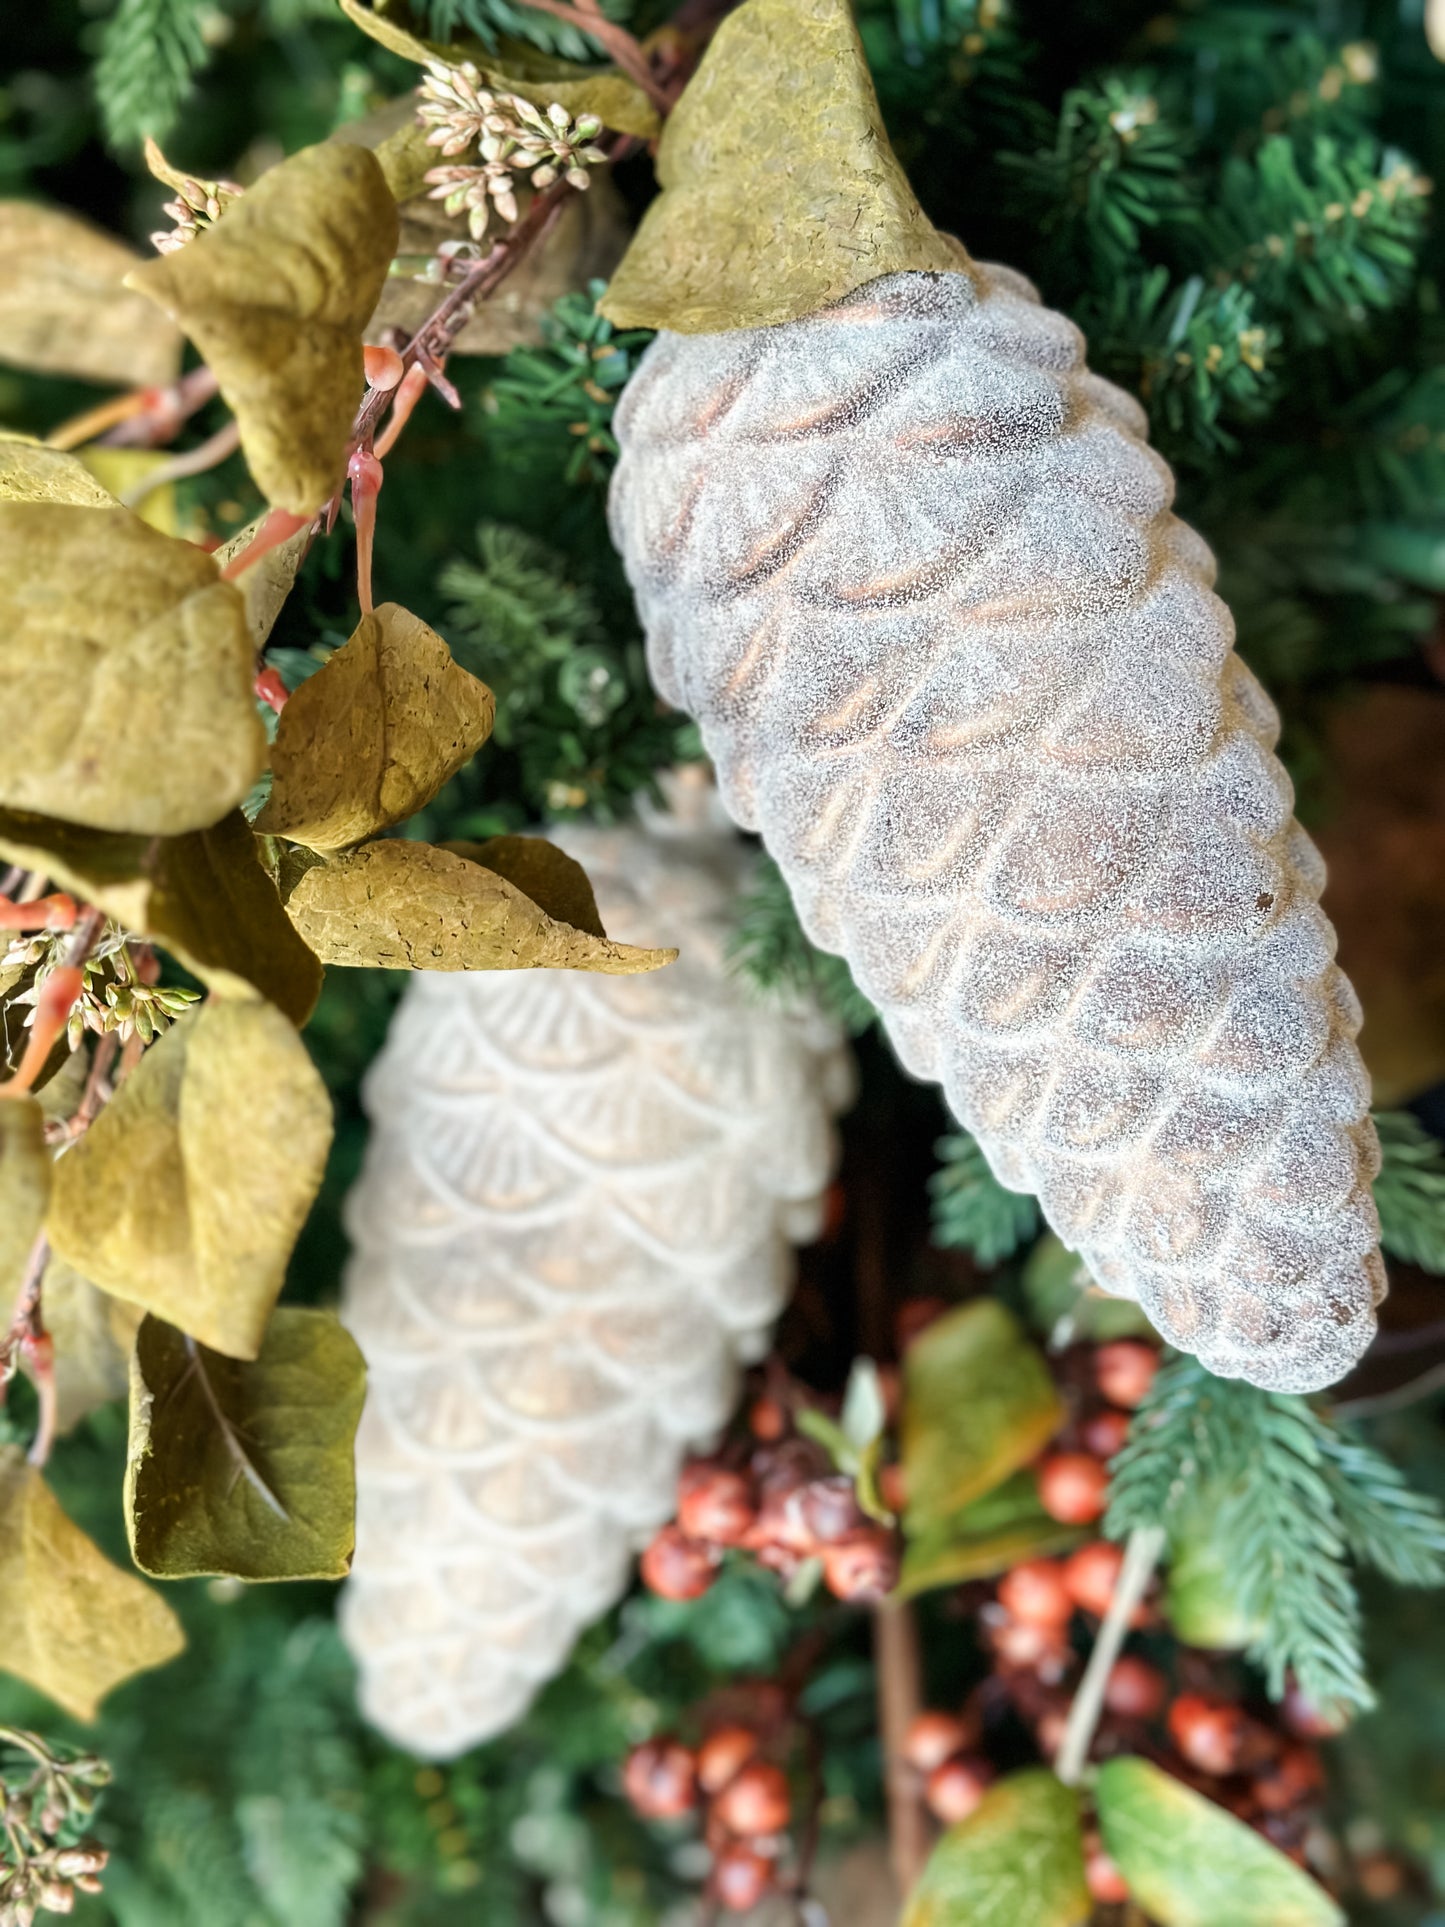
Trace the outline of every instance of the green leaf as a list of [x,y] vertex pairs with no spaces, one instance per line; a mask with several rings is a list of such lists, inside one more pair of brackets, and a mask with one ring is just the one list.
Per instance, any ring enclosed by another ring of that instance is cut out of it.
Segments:
[[496,708],[489,688],[455,664],[445,642],[420,620],[395,604],[384,604],[362,619],[351,640],[293,692],[280,713],[272,755],[273,784],[268,802],[256,820],[256,830],[327,852],[352,845],[415,814],[474,754],[491,733]]
[[441,847],[506,879],[552,918],[600,939],[605,936],[592,885],[580,863],[541,836],[503,835],[478,843],[449,843]]
[[747,0],[718,29],[700,67],[665,124],[656,160],[662,194],[652,202],[599,307],[615,324],[697,332],[756,327],[798,319],[842,298],[877,277],[909,270],[964,272],[969,260],[959,243],[935,231],[922,212],[888,141],[848,0]]
[[[285,540],[268,548],[258,560],[248,564],[231,580],[243,597],[247,624],[254,650],[259,654],[263,650],[312,542],[312,529],[308,526],[299,529]],[[268,510],[242,528],[215,552],[215,561],[223,571],[250,547],[268,518]]]
[[164,385],[174,380],[180,368],[181,335],[174,323],[122,283],[143,257],[72,213],[26,201],[0,201],[0,255],[7,267],[0,285],[0,360],[24,369],[128,386]]
[[131,1347],[142,1315],[138,1307],[104,1292],[53,1254],[45,1270],[43,1292],[44,1323],[54,1348],[57,1431],[64,1436],[94,1410],[122,1396],[127,1390]]
[[188,542],[163,535],[117,504],[91,508],[46,500],[0,501],[0,686],[10,692],[0,742],[0,807],[41,813],[105,830],[162,836],[205,827],[241,802],[264,765],[266,743],[252,695],[253,653],[240,594],[219,578],[215,560]]
[[1343,1927],[1345,1916],[1321,1888],[1253,1829],[1141,1758],[1121,1758],[1107,1762],[1099,1771],[1096,1792],[1098,1815],[1106,1849],[1119,1868],[1137,1903],[1163,1927],[1322,1927]]
[[12,436],[0,436],[0,502],[30,502],[114,510],[118,505],[112,494],[102,485],[78,455]]
[[1078,1796],[1045,1770],[1015,1773],[991,1789],[973,1815],[944,1833],[904,1909],[899,1927],[1079,1927],[1090,1918],[1091,1904],[1085,1881]]
[[293,883],[285,905],[302,936],[325,964],[410,969],[477,970],[532,968],[570,968],[631,975],[659,968],[675,959],[676,951],[623,945],[553,918],[503,876],[445,850],[412,841],[381,840],[307,869]]
[[205,1005],[180,1019],[152,1046],[76,1146],[57,1164],[47,1230],[58,1253],[102,1288],[153,1311],[215,1349],[246,1359],[257,1355],[293,1246],[323,1174],[332,1131],[330,1100],[295,1030],[278,1011],[257,1001]]
[[1186,1507],[1170,1530],[1170,1550],[1164,1609],[1176,1635],[1188,1645],[1208,1650],[1245,1650],[1261,1636],[1262,1624],[1246,1612],[1239,1596],[1238,1573],[1232,1560],[1228,1538],[1220,1531],[1217,1509],[1202,1497]]
[[125,1490],[127,1526],[133,1555],[140,1569],[158,1577],[231,1576],[250,1581],[341,1578],[349,1569],[354,1542],[354,1438],[365,1393],[365,1364],[354,1341],[331,1312],[287,1308],[276,1311],[254,1363],[220,1356],[151,1316],[140,1327],[132,1360],[130,1434]]
[[38,1689],[79,1720],[94,1721],[105,1694],[135,1674],[164,1664],[182,1650],[185,1640],[174,1614],[154,1589],[112,1564],[64,1514],[38,1469],[28,1464],[17,1447],[0,1447],[0,1667]]
[[51,818],[0,809],[0,857],[46,874],[54,883],[104,910],[126,930],[151,938],[215,991],[244,996],[258,992],[300,1026],[314,1010],[323,977],[320,963],[298,935],[260,861],[256,841],[239,809],[206,829],[171,838],[152,838],[85,829]]
[[28,1259],[43,1225],[51,1187],[52,1160],[44,1138],[44,1113],[36,1098],[23,1094],[0,1100],[0,1303],[8,1320]]
[[454,66],[470,61],[479,71],[482,85],[496,92],[513,94],[544,110],[555,101],[574,118],[583,113],[595,114],[608,127],[646,139],[656,136],[660,123],[658,111],[636,83],[613,67],[589,68],[514,41],[503,41],[496,55],[476,40],[442,43],[417,37],[391,15],[374,11],[359,0],[338,0],[342,10],[353,23],[392,53],[422,65],[435,61]]
[[1155,1336],[1153,1328],[1140,1307],[1132,1301],[1112,1297],[1098,1288],[1083,1261],[1053,1233],[1046,1233],[1032,1249],[1023,1272],[1023,1288],[1034,1327],[1049,1336],[1065,1322],[1072,1339],[1106,1342],[1119,1337]]
[[1045,1360],[1011,1313],[995,1299],[980,1299],[943,1316],[925,1330],[905,1354],[901,1447],[908,1501],[906,1523],[910,1537],[924,1535],[1033,1459],[1056,1430],[1064,1414]]
[[955,1513],[932,1521],[918,1533],[908,1530],[898,1590],[904,1598],[977,1578],[994,1577],[1026,1559],[1049,1556],[1074,1549],[1090,1536],[1089,1531],[1059,1523],[1043,1509],[1033,1472],[1023,1469]]
[[340,488],[353,417],[363,394],[362,333],[378,299],[397,241],[397,209],[376,156],[363,147],[329,141],[300,151],[269,171],[195,240],[135,271],[128,281],[176,318],[211,367],[240,427],[243,450],[258,486],[271,504],[298,515],[312,515]]

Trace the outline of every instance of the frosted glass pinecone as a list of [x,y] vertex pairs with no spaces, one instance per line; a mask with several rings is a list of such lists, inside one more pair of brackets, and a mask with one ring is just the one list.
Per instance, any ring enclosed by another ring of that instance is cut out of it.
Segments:
[[815,943],[845,955],[910,1071],[937,1081],[1006,1186],[1036,1192],[1050,1221],[1108,1291],[1138,1299],[1164,1336],[1220,1373],[1295,1392],[1330,1384],[1367,1346],[1384,1280],[1370,1181],[1379,1167],[1355,996],[1334,963],[1319,854],[1295,822],[1270,699],[1237,655],[1207,545],[1170,513],[1174,482],[1133,399],[1087,371],[1083,337],[1012,270],[977,266],[966,273],[890,275],[815,316],[769,329],[656,338],[619,406],[611,522],[643,615],[658,690],[698,719],[730,813],[766,839]]
[[609,935],[679,944],[680,961],[653,976],[611,977],[564,971],[415,976],[365,1088],[373,1127],[363,1172],[347,1206],[354,1247],[342,1310],[370,1363],[369,1395],[358,1440],[358,1548],[340,1619],[361,1671],[363,1709],[377,1726],[414,1753],[445,1758],[506,1728],[564,1662],[578,1632],[623,1593],[635,1545],[672,1513],[680,1457],[728,1418],[740,1364],[759,1356],[793,1283],[792,1243],[813,1237],[835,1152],[831,1118],[849,1094],[850,1064],[835,1032],[814,1013],[749,1000],[725,959],[746,858],[730,826],[703,831],[573,829],[554,835],[589,871]]

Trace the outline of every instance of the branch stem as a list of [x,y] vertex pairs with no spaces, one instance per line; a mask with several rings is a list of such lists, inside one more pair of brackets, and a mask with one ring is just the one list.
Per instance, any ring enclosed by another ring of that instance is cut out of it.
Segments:
[[1107,1682],[1127,1636],[1130,1622],[1148,1587],[1165,1544],[1165,1533],[1161,1527],[1140,1527],[1131,1533],[1114,1593],[1070,1709],[1068,1719],[1055,1764],[1056,1776],[1067,1786],[1078,1786],[1102,1710]]
[[912,1892],[928,1856],[929,1832],[918,1787],[904,1755],[907,1734],[922,1705],[922,1671],[918,1630],[913,1607],[907,1602],[885,1599],[874,1608],[874,1637],[891,1866],[901,1898]]

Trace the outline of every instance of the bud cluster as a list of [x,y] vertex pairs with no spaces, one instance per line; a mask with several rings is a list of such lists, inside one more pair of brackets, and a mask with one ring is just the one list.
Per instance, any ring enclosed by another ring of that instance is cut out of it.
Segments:
[[775,1397],[756,1400],[749,1415],[750,1440],[731,1447],[728,1456],[689,1460],[679,1476],[675,1522],[660,1529],[641,1556],[642,1581],[656,1594],[675,1601],[697,1598],[711,1587],[729,1550],[745,1553],[792,1585],[805,1585],[814,1576],[838,1599],[854,1603],[874,1602],[891,1590],[898,1576],[897,1530],[865,1512],[854,1478],[838,1471],[823,1444],[794,1430],[787,1406]]
[[110,1778],[108,1766],[95,1756],[52,1749],[35,1734],[0,1727],[0,1922],[5,1927],[29,1927],[40,1913],[70,1914],[79,1895],[99,1893],[108,1851],[90,1839],[72,1837],[92,1814],[99,1793]]
[[633,1748],[624,1766],[624,1789],[633,1807],[643,1818],[666,1821],[697,1812],[712,1862],[705,1895],[722,1911],[745,1912],[790,1883],[782,1870],[788,1852],[793,1800],[789,1776],[779,1756],[789,1737],[786,1703],[779,1689],[763,1681],[751,1690],[757,1709],[746,1719],[733,1711],[707,1724],[701,1741],[694,1747],[671,1735],[662,1735]]

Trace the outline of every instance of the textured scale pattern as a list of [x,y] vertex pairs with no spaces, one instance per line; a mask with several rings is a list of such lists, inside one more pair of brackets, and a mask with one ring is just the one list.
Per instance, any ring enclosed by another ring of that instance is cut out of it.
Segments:
[[611,521],[644,617],[656,687],[699,721],[728,809],[780,862],[812,940],[846,957],[910,1071],[938,1082],[1006,1185],[1036,1193],[1050,1221],[1108,1291],[1137,1299],[1163,1334],[1219,1373],[1294,1392],[1328,1385],[1368,1344],[1384,1282],[1370,1182],[1379,1167],[1354,994],[1334,963],[1319,854],[1295,821],[1271,701],[1237,654],[1207,545],[1172,514],[1173,480],[1133,399],[1086,370],[1083,337],[1012,270],[977,266],[964,275],[890,275],[816,316],[768,329],[656,338],[619,406]]
[[815,1014],[747,1000],[725,958],[746,856],[730,826],[671,833],[663,826],[555,833],[590,873],[609,935],[679,944],[680,961],[657,974],[629,977],[550,971],[414,976],[365,1088],[372,1129],[363,1173],[347,1204],[353,1247],[342,1313],[369,1359],[369,1395],[357,1443],[358,1551],[340,1611],[344,1633],[360,1664],[363,1708],[376,1725],[414,1753],[446,1758],[506,1728],[564,1662],[579,1631],[621,1596],[635,1543],[671,1515],[681,1454],[728,1418],[740,1363],[759,1357],[793,1280],[792,1244],[814,1237],[835,1148],[831,1118],[850,1094],[851,1064],[835,1032]]

